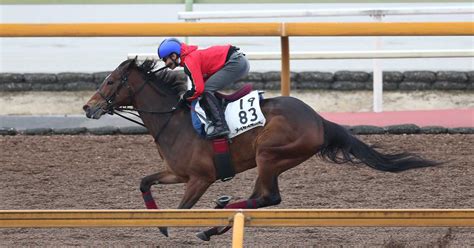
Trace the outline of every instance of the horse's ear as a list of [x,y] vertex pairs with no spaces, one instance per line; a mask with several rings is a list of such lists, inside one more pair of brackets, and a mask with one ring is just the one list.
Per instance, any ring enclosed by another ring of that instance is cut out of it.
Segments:
[[134,56],[136,57],[129,63],[128,67],[129,69],[132,68],[132,67],[137,65],[138,56]]

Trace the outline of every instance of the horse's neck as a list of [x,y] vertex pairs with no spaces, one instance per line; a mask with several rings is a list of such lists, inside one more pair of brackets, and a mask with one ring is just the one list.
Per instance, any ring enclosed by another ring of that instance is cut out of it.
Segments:
[[[165,157],[169,157],[172,151],[179,143],[177,140],[185,139],[184,136],[189,138],[193,135],[188,132],[193,131],[189,112],[182,107],[178,107],[178,109],[172,113],[162,114],[156,114],[141,112],[140,116],[144,124],[157,143]],[[149,88],[150,89],[145,88],[135,99],[136,99],[133,104],[135,108],[152,111],[161,111],[159,112],[170,111],[176,104],[176,100],[177,96],[165,96],[157,95],[153,89]]]
[[[170,111],[175,104],[176,103],[175,96],[166,96],[160,95],[150,86],[145,86],[145,88],[135,96],[133,104],[134,108],[147,111],[163,112]],[[162,113],[155,113],[139,112],[140,116],[145,125],[150,132],[150,133],[154,134],[158,133],[160,129],[170,117],[170,114]]]

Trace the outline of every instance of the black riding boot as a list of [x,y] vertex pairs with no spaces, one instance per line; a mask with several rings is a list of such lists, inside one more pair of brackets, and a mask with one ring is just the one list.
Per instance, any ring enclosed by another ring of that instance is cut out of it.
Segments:
[[220,106],[219,102],[216,98],[213,93],[209,92],[204,92],[200,101],[201,105],[206,113],[207,117],[211,119],[214,129],[211,133],[207,134],[206,138],[213,139],[218,137],[227,136],[230,132],[226,122],[224,113]]

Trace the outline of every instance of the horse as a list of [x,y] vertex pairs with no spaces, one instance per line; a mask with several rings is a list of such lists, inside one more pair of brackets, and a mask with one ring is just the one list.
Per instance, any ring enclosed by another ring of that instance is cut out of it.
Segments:
[[[231,156],[236,174],[256,167],[257,176],[253,191],[248,199],[222,206],[227,209],[254,209],[277,205],[281,202],[278,180],[279,175],[316,155],[323,159],[337,163],[362,163],[374,169],[389,172],[398,172],[415,168],[434,166],[441,163],[421,158],[415,154],[405,152],[395,153],[383,153],[361,141],[342,126],[324,119],[309,106],[297,98],[280,96],[275,98],[261,99],[260,104],[267,123],[263,126],[254,128],[232,139],[230,144]],[[140,64],[135,58],[123,61],[113,72],[107,76],[92,97],[83,107],[88,118],[98,119],[106,113],[113,113],[115,109],[125,106],[132,106],[138,113],[149,134],[153,136],[160,155],[166,163],[167,169],[144,177],[140,183],[140,189],[147,209],[158,209],[150,190],[152,185],[185,183],[185,191],[177,209],[190,209],[217,179],[216,170],[214,166],[212,142],[203,138],[193,129],[189,105],[179,100],[179,94],[187,89],[184,84],[177,83],[176,78],[169,70],[154,71],[156,64],[149,59]],[[197,234],[198,238],[208,241],[211,236],[225,233],[231,227],[215,227]],[[165,227],[160,227],[160,231],[167,237],[169,230]]]

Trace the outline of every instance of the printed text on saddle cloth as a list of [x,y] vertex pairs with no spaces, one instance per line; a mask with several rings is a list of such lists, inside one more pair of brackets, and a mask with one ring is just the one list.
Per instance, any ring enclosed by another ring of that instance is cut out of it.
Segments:
[[[243,97],[236,101],[232,102],[228,104],[225,110],[225,118],[231,133],[229,134],[229,138],[232,138],[238,135],[256,127],[265,125],[266,120],[261,110],[260,105],[259,95],[258,91],[252,91],[252,92]],[[209,123],[205,121],[202,117],[206,117],[204,112],[198,102],[195,107],[195,111],[199,113],[199,118],[205,125],[205,130],[207,130]]]

